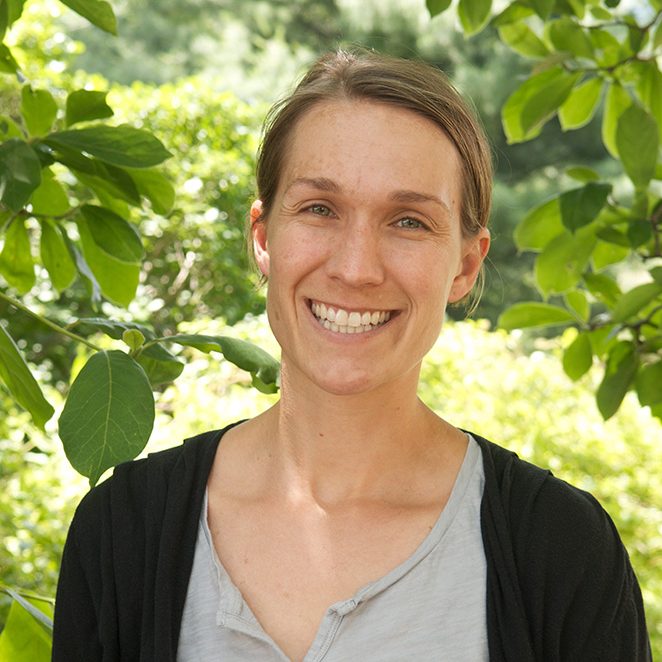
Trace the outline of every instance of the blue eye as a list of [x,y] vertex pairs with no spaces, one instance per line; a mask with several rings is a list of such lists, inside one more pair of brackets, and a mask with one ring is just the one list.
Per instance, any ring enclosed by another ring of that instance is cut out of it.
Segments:
[[316,215],[323,216],[331,216],[331,210],[326,206],[322,204],[314,204],[307,208],[311,213]]
[[398,220],[395,224],[399,227],[407,229],[426,229],[426,226],[422,222],[415,218],[411,217],[405,217]]

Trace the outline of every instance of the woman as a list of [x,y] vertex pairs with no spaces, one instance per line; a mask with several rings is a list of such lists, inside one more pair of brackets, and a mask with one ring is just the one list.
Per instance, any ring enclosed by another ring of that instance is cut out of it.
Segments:
[[250,207],[251,233],[256,263],[269,284],[267,312],[282,353],[281,401],[257,418],[193,438],[184,445],[117,468],[113,477],[93,490],[79,506],[65,549],[56,606],[54,660],[467,660],[650,660],[640,592],[626,553],[609,518],[593,498],[480,437],[462,432],[430,411],[416,396],[421,361],[439,335],[446,306],[469,297],[488,249],[491,172],[488,144],[472,112],[440,73],[425,65],[364,53],[339,52],[321,58],[268,121],[257,170],[259,199]]

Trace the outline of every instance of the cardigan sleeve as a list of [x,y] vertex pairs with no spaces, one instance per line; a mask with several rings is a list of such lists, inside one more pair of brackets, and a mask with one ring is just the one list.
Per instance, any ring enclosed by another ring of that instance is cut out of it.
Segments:
[[533,642],[536,659],[562,662],[648,662],[651,658],[641,593],[626,550],[610,517],[591,495],[548,474],[533,493],[527,491],[525,482],[514,477],[510,497],[513,548],[525,607],[533,632]]

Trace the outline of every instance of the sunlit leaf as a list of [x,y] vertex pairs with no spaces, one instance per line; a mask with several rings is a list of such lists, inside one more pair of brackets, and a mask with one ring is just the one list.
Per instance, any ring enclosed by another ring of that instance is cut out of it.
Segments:
[[[0,659],[4,662],[49,662],[51,658],[51,636],[36,618],[18,602],[14,600],[11,605],[5,626],[0,635]],[[52,618],[52,608],[48,603],[33,601],[34,608],[48,613],[44,615]]]
[[164,215],[171,211],[175,201],[175,192],[173,186],[166,176],[154,170],[142,169],[127,169],[127,173],[131,176],[136,185],[138,192],[150,201],[155,212]]
[[608,196],[612,189],[611,184],[590,182],[583,187],[564,192],[560,197],[559,201],[563,225],[573,232],[595,220],[607,201]]
[[489,18],[492,4],[492,0],[459,0],[458,9],[458,15],[464,31],[468,36],[480,31],[486,24]]
[[121,261],[129,263],[139,263],[144,255],[144,250],[138,233],[134,226],[112,212],[104,208],[85,204],[81,209],[81,214],[87,222],[87,228],[97,247],[108,255]]
[[585,273],[583,279],[590,292],[600,301],[611,308],[622,295],[622,293],[617,283],[611,278],[605,274]]
[[69,212],[70,206],[66,192],[62,186],[55,178],[49,168],[42,171],[42,179],[41,183],[33,193],[30,199],[30,203],[32,207],[32,212],[37,215],[57,216],[61,216]]
[[25,409],[30,413],[36,425],[43,429],[46,422],[52,417],[54,410],[44,397],[40,387],[27,365],[13,340],[4,327],[0,323],[0,377],[8,389],[13,398]]
[[451,0],[426,0],[426,6],[431,17],[434,17],[444,12],[451,4]]
[[545,303],[535,302],[517,303],[510,307],[499,316],[498,323],[498,327],[508,330],[521,328],[551,326],[561,324],[568,324],[576,321],[575,317],[567,310],[558,306]]
[[34,285],[36,280],[29,236],[23,218],[17,217],[10,224],[5,234],[3,250],[0,254],[0,272],[7,282],[21,294],[27,293]]
[[659,134],[657,124],[650,114],[638,106],[632,105],[623,112],[618,121],[616,132],[616,146],[625,170],[635,186],[646,186],[654,176],[657,160],[659,141]]
[[113,34],[117,34],[117,25],[114,13],[110,3],[104,0],[60,0],[60,2],[88,20],[94,25],[107,32]]
[[553,198],[530,211],[515,229],[514,236],[515,242],[519,250],[542,250],[550,241],[564,232],[558,198]]
[[616,133],[619,119],[626,109],[630,107],[632,103],[630,96],[619,84],[612,84],[608,89],[605,99],[605,107],[603,115],[602,130],[602,139],[605,146],[609,152],[614,158],[619,159],[619,155],[616,140]]
[[662,403],[662,359],[653,363],[643,366],[638,372],[636,380],[636,390],[641,406],[654,406]]
[[564,296],[565,305],[574,312],[580,320],[587,322],[590,315],[590,305],[584,292],[580,290],[574,290],[567,292]]
[[593,55],[593,48],[590,40],[586,32],[574,21],[568,17],[562,17],[549,23],[547,27],[549,37],[556,50],[568,52],[577,57],[592,59]]
[[563,130],[576,129],[585,125],[591,121],[597,109],[601,91],[603,86],[603,81],[599,78],[593,78],[574,88],[566,100],[559,109],[559,119]]
[[599,411],[605,420],[611,418],[619,408],[625,395],[629,389],[638,369],[638,357],[631,342],[620,341],[610,350],[603,379],[597,390],[596,398]]
[[28,85],[23,85],[21,99],[22,97],[21,111],[25,124],[31,136],[43,136],[49,132],[55,119],[57,112],[57,105],[52,95],[46,90],[34,90]]
[[65,121],[67,127],[71,126],[79,122],[110,118],[114,113],[106,101],[107,92],[84,90],[72,91],[67,97]]
[[562,362],[564,371],[569,377],[575,381],[579,379],[591,368],[593,355],[590,341],[588,335],[584,333],[580,333],[570,345],[565,349]]
[[59,433],[68,459],[76,470],[90,479],[93,486],[105,470],[122,462],[133,459],[144,449],[152,430],[155,412],[153,395],[149,381],[142,368],[124,352],[114,350],[95,353],[87,362],[72,384],[65,406],[59,420]]
[[623,294],[614,307],[612,314],[613,321],[618,322],[624,322],[636,314],[648,304],[655,299],[662,296],[662,285],[654,282],[640,285]]
[[54,287],[59,291],[63,291],[72,284],[76,276],[76,267],[60,229],[51,219],[43,219],[41,223],[40,253],[42,263],[48,272]]
[[499,28],[499,34],[502,42],[506,44],[513,50],[527,57],[539,58],[544,57],[549,54],[549,50],[544,43],[533,31],[526,23],[519,22],[505,24]]
[[15,74],[18,68],[18,65],[11,52],[8,47],[4,44],[0,44],[0,72],[4,73]]

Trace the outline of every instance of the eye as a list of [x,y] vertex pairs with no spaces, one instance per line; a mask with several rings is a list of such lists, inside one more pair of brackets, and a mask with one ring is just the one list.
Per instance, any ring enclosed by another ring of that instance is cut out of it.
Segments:
[[306,210],[315,215],[322,216],[330,216],[332,213],[330,209],[325,205],[317,203],[309,206]]
[[404,217],[396,221],[395,225],[401,228],[414,230],[421,229],[427,229],[427,227],[424,223],[413,217]]

